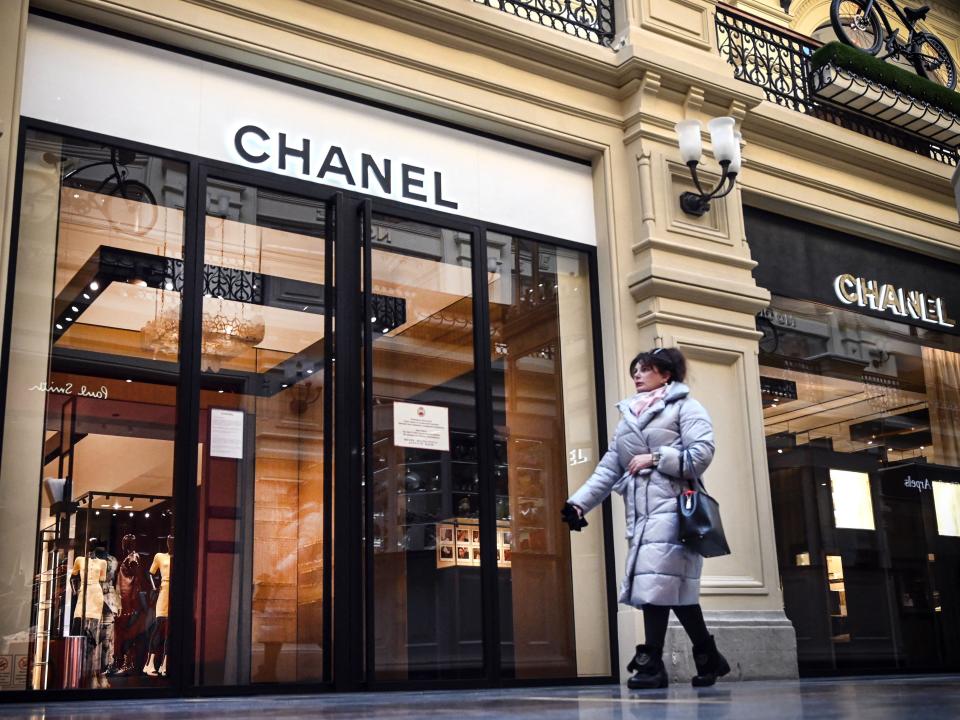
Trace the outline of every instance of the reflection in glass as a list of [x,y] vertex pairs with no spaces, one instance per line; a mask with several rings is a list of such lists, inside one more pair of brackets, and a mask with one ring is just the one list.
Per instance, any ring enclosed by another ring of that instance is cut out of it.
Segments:
[[179,345],[173,341],[163,359],[143,348],[141,330],[160,302],[180,306],[186,167],[159,157],[41,133],[26,133],[18,246],[0,485],[0,531],[6,550],[0,563],[0,655],[13,659],[13,673],[0,673],[0,689],[158,688],[178,669],[165,652],[169,628],[169,537],[174,530],[171,496]]
[[323,202],[212,178],[206,190],[205,251],[201,362],[202,376],[200,436],[197,614],[199,619],[197,683],[207,685],[321,681],[325,679],[324,509],[327,471],[325,464],[325,401],[328,373],[327,300],[330,296],[327,262],[332,247],[327,239],[327,211]]
[[[584,532],[571,535],[558,519],[566,498],[585,481],[596,464],[596,403],[588,259],[586,253],[490,232],[488,236],[488,267],[496,269],[489,284],[492,379],[496,439],[494,477],[497,496],[497,522],[512,542],[503,547],[511,556],[511,564],[500,572],[502,666],[504,674],[521,678],[607,675],[610,671],[601,521],[591,522]],[[573,577],[577,577],[577,592],[573,593]]]
[[[478,473],[471,256],[471,234],[379,215],[374,219],[372,252],[373,418],[372,438],[375,665],[377,679],[450,678],[477,677],[482,669],[482,609],[480,604],[479,499],[481,479]],[[418,418],[420,412],[424,421],[440,417],[440,429],[417,448],[396,434],[404,417]]]
[[779,563],[786,613],[797,628],[800,669],[804,673],[876,670],[942,670],[960,667],[960,655],[947,640],[960,624],[960,539],[937,532],[940,525],[950,525],[950,499],[960,484],[960,406],[957,402],[960,373],[960,340],[955,335],[804,301],[775,297],[771,306],[757,318],[760,340],[760,380]]

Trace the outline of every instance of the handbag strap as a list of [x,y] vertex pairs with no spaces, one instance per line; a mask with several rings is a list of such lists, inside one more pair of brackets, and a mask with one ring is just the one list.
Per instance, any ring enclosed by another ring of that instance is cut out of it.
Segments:
[[698,490],[695,484],[699,484],[699,490],[705,493],[705,486],[701,477],[686,480],[684,476],[684,465],[687,452],[686,448],[682,448],[680,454],[680,479],[687,482],[691,491],[695,492]]

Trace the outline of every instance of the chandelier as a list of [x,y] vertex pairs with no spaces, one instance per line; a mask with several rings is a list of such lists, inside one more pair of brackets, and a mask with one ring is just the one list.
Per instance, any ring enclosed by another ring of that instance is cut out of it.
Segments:
[[[265,337],[265,325],[262,314],[248,308],[256,306],[257,274],[247,267],[247,236],[250,226],[220,218],[208,218],[208,223],[214,223],[214,232],[207,235],[208,245],[219,245],[220,253],[219,264],[204,266],[204,286],[201,344],[201,369],[206,372],[219,372],[224,363],[257,346]],[[164,289],[158,292],[154,319],[147,322],[141,329],[142,348],[153,352],[154,357],[177,358],[181,344],[181,313],[180,292],[173,292],[176,283],[167,279]],[[231,241],[240,245],[238,256],[227,257],[226,245]],[[164,245],[160,255],[167,256],[166,237],[164,232]],[[236,234],[241,235],[240,243],[236,243]]]
[[[226,302],[221,298],[205,297],[201,338],[202,370],[209,372],[219,372],[224,362],[234,358],[257,345],[265,338],[265,324],[260,314],[248,318],[242,303]],[[153,352],[154,358],[162,356],[176,359],[180,346],[180,304],[178,300],[165,301],[161,292],[160,308],[154,319],[146,323],[141,331],[142,347]],[[230,308],[236,304],[240,308]]]

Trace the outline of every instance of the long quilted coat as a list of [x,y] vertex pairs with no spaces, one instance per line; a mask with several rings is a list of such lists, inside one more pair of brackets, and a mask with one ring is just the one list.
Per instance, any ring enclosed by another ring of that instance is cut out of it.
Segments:
[[[702,405],[690,397],[688,387],[676,381],[670,384],[664,397],[636,417],[630,407],[636,398],[629,398],[617,404],[621,418],[608,450],[587,482],[569,498],[569,502],[581,508],[584,514],[598,505],[613,491],[623,495],[626,509],[626,535],[629,545],[624,576],[620,589],[619,601],[639,608],[647,604],[671,606],[698,604],[703,557],[681,545],[678,539],[677,497],[688,484],[680,480],[681,453],[684,453],[683,468],[684,478],[698,478],[711,462],[714,452],[714,438],[711,420]],[[631,457],[658,449],[662,455],[658,466],[633,475],[626,470]]]

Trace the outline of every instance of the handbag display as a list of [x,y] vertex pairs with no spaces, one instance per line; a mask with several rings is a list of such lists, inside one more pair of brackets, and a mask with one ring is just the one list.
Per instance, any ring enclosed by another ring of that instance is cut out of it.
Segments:
[[[689,487],[678,496],[679,540],[686,546],[706,558],[728,555],[731,551],[725,537],[721,520],[718,502],[705,491],[702,480],[689,480]],[[684,474],[684,458],[687,451],[683,450],[680,457],[680,475],[682,480]]]

